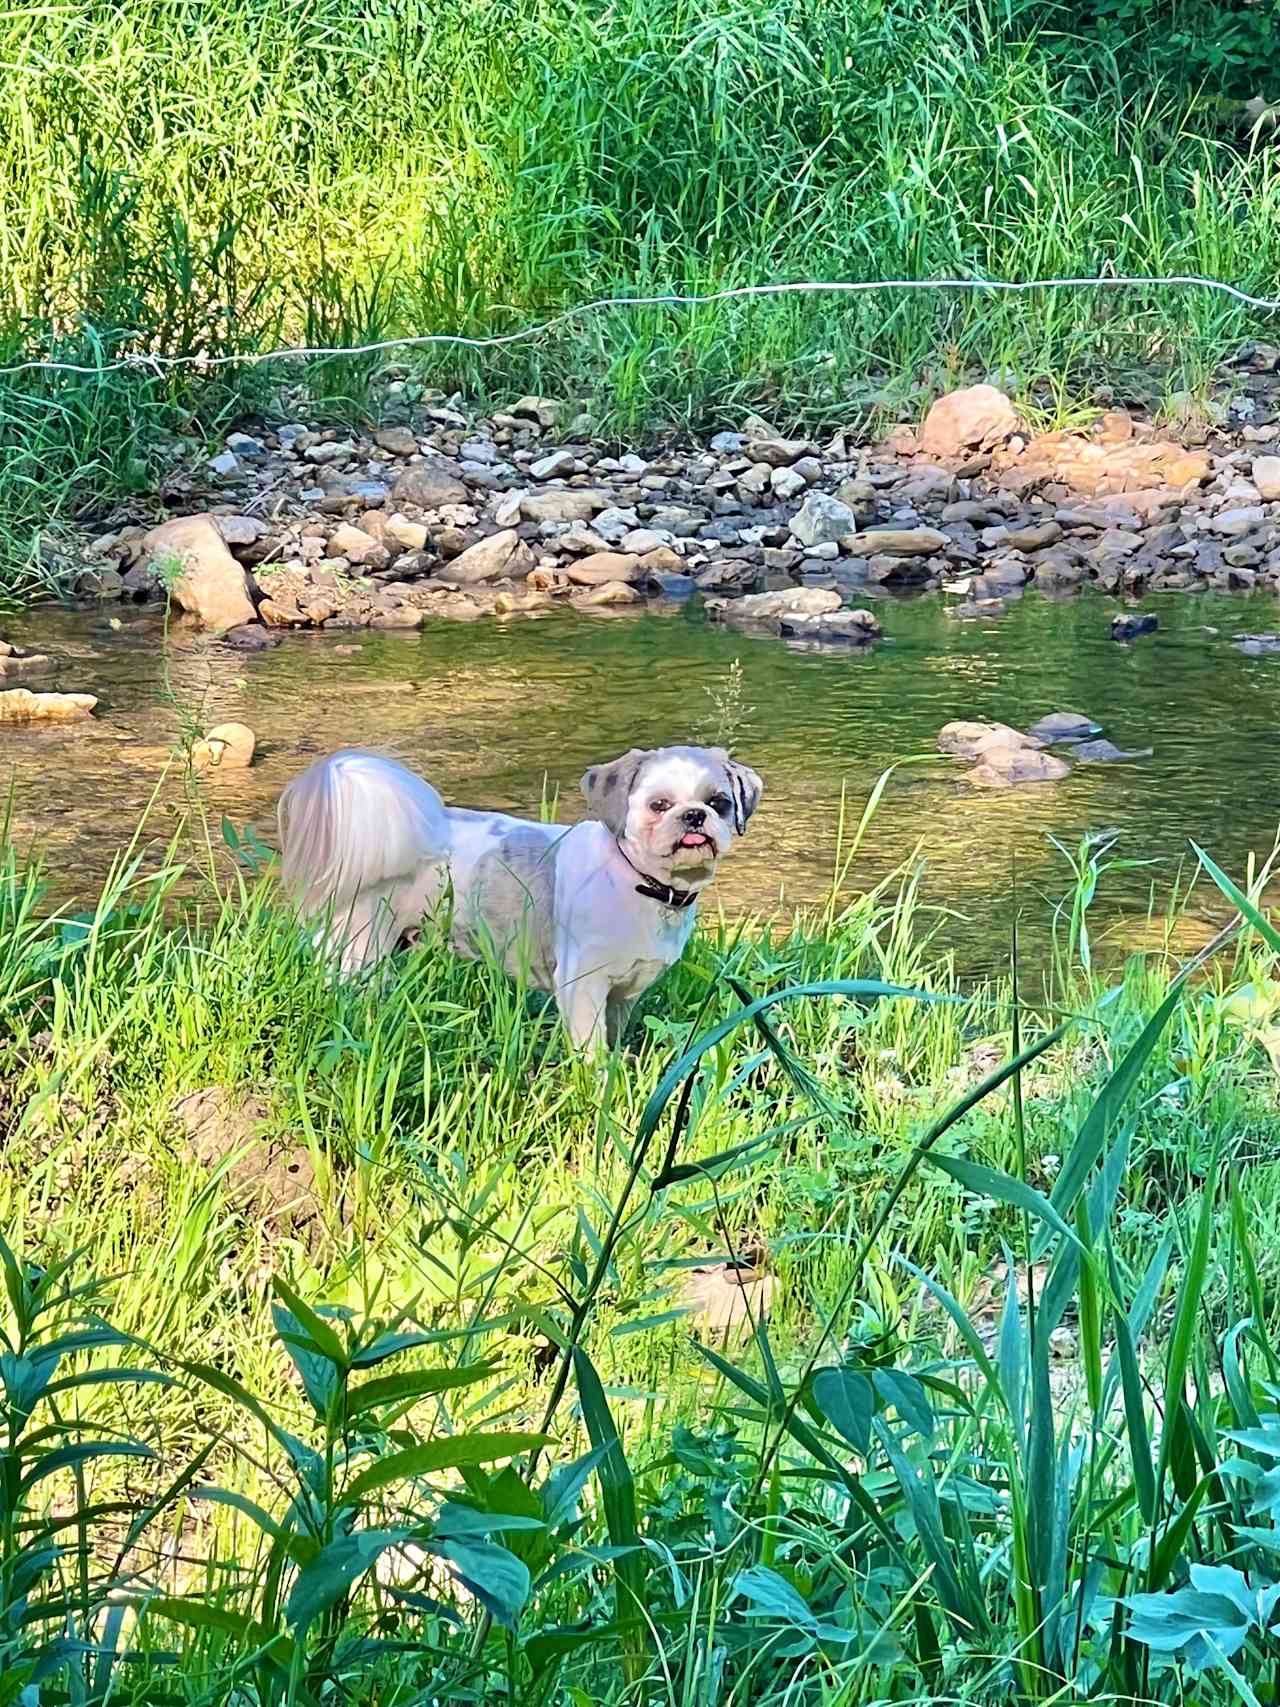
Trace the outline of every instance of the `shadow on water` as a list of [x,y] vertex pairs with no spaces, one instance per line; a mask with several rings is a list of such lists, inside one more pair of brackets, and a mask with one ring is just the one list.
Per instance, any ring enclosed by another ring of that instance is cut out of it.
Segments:
[[[1053,709],[1089,712],[1122,749],[1155,748],[1142,763],[1080,766],[1066,782],[993,792],[972,790],[949,760],[904,769],[889,789],[850,881],[865,887],[921,847],[929,901],[957,912],[943,930],[967,972],[996,967],[1007,954],[1014,872],[1030,918],[1067,889],[1070,872],[1047,838],[1073,843],[1086,833],[1119,828],[1119,854],[1156,863],[1109,878],[1098,904],[1115,947],[1148,944],[1148,894],[1166,895],[1193,837],[1237,871],[1249,850],[1269,851],[1280,811],[1280,658],[1242,656],[1230,637],[1275,625],[1275,601],[1264,596],[1175,595],[1157,603],[1161,632],[1128,648],[1109,639],[1110,603],[1093,595],[1061,602],[1030,595],[996,618],[957,621],[934,596],[881,606],[887,640],[870,652],[809,651],[711,626],[693,612],[431,626],[418,633],[297,634],[270,653],[246,656],[200,639],[177,638],[166,651],[160,618],[125,609],[118,629],[105,614],[43,610],[6,624],[6,636],[61,660],[48,686],[98,693],[101,703],[92,723],[4,731],[2,780],[13,779],[15,836],[42,854],[58,900],[85,899],[123,846],[162,776],[185,715],[207,725],[234,718],[252,724],[260,742],[253,770],[213,777],[206,786],[211,810],[272,839],[274,797],[309,758],[345,744],[389,749],[431,779],[452,802],[536,813],[544,788],[561,793],[561,817],[580,814],[577,780],[586,766],[630,747],[715,736],[730,667],[740,660],[744,710],[730,738],[766,778],[767,796],[747,839],[728,864],[715,891],[727,911],[795,905],[824,898],[831,875],[842,784],[858,810],[879,773],[895,761],[933,753],[938,728],[953,717],[997,719],[1022,727]],[[152,841],[161,841],[187,803],[178,776],[166,780],[151,819]],[[1207,891],[1201,898],[1206,917],[1220,915]]]

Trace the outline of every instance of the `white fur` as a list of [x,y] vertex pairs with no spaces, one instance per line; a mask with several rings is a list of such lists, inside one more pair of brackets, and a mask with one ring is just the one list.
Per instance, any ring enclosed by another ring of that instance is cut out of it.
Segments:
[[343,971],[351,975],[379,961],[452,894],[452,946],[466,957],[492,952],[513,976],[555,995],[572,1043],[593,1049],[620,1037],[632,1004],[681,954],[693,928],[696,903],[679,910],[636,891],[644,876],[684,891],[700,892],[760,797],[760,778],[717,749],[672,748],[633,753],[586,773],[582,791],[601,817],[566,828],[497,814],[447,808],[430,785],[396,762],[361,751],[344,751],[319,761],[288,785],[279,803],[283,879],[305,915],[317,920],[316,940],[339,955]]

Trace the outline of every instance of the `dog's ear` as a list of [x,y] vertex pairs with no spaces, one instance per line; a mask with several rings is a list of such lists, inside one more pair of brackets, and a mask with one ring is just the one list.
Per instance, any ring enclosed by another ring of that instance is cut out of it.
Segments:
[[740,837],[744,834],[749,820],[756,810],[763,792],[763,782],[759,774],[749,767],[732,758],[723,749],[716,749],[716,755],[724,765],[734,806],[735,833]]
[[629,800],[643,765],[651,755],[649,750],[632,749],[627,753],[610,762],[592,767],[583,775],[580,787],[593,816],[601,820],[616,838],[624,833]]

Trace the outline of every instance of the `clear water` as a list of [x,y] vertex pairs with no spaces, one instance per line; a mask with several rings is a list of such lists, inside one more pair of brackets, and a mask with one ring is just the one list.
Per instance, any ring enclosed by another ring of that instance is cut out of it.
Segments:
[[[880,773],[896,761],[926,757],[894,777],[849,881],[871,884],[920,847],[926,861],[926,898],[955,912],[944,932],[972,973],[998,966],[1007,954],[1015,879],[1029,919],[1048,916],[1039,896],[1061,897],[1070,875],[1050,836],[1073,846],[1085,833],[1119,829],[1119,854],[1153,864],[1106,879],[1096,909],[1112,951],[1151,940],[1146,918],[1153,886],[1159,911],[1193,838],[1238,872],[1249,850],[1269,851],[1280,812],[1280,658],[1242,656],[1230,637],[1280,627],[1280,609],[1270,596],[1173,595],[1153,601],[1161,632],[1126,648],[1108,638],[1113,604],[1092,595],[1058,602],[1031,594],[994,619],[956,620],[934,596],[881,605],[887,640],[871,651],[810,651],[712,626],[692,611],[433,626],[414,634],[293,635],[271,653],[244,656],[194,637],[165,642],[159,618],[125,609],[118,630],[101,614],[42,610],[5,623],[6,636],[61,659],[52,686],[98,693],[101,702],[93,722],[3,731],[0,777],[13,783],[13,823],[19,844],[40,850],[58,899],[88,898],[151,802],[146,842],[159,847],[186,806],[180,775],[161,780],[184,719],[248,721],[259,734],[259,757],[251,771],[216,776],[206,785],[212,811],[271,840],[274,800],[284,782],[314,755],[351,743],[387,747],[430,778],[452,802],[535,814],[545,790],[560,792],[562,817],[580,812],[577,779],[588,765],[632,747],[714,735],[731,665],[741,662],[744,707],[731,741],[767,780],[761,811],[713,890],[727,910],[787,908],[824,897],[831,881],[842,787],[857,814]],[[1081,766],[1063,783],[991,792],[972,790],[934,748],[938,728],[953,717],[997,719],[1022,727],[1053,709],[1088,712],[1122,749],[1154,748],[1154,757],[1135,764]],[[1209,891],[1199,899],[1206,920],[1222,916]]]

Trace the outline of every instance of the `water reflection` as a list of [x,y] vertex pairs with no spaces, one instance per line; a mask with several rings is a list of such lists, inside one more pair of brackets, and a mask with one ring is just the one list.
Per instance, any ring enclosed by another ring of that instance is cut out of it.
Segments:
[[[259,760],[251,772],[215,776],[206,787],[211,808],[269,839],[278,789],[310,756],[344,744],[371,744],[399,754],[457,802],[534,813],[544,792],[560,794],[563,817],[578,815],[577,779],[586,766],[626,748],[713,734],[728,670],[740,659],[746,712],[733,742],[766,777],[768,792],[747,841],[727,865],[716,890],[727,910],[817,901],[831,882],[842,784],[858,812],[878,773],[896,760],[932,754],[937,728],[953,717],[996,718],[1022,727],[1052,709],[1089,712],[1120,747],[1156,749],[1142,764],[1080,767],[1065,783],[989,793],[970,790],[948,761],[906,767],[895,776],[850,880],[865,887],[921,845],[927,863],[926,894],[966,916],[947,933],[973,971],[1000,962],[1007,948],[1014,874],[1031,917],[1064,890],[1068,872],[1047,837],[1073,843],[1088,831],[1121,826],[1121,853],[1156,865],[1111,879],[1101,900],[1123,938],[1143,939],[1150,886],[1166,888],[1193,837],[1237,869],[1250,848],[1270,848],[1280,799],[1280,659],[1243,657],[1229,635],[1276,626],[1271,598],[1179,595],[1158,604],[1161,632],[1130,648],[1109,640],[1110,603],[1092,596],[1064,602],[1027,596],[994,623],[954,621],[935,598],[882,605],[887,641],[870,653],[814,652],[709,626],[694,613],[641,614],[602,624],[558,615],[536,622],[435,626],[418,634],[295,635],[273,653],[246,656],[186,635],[165,646],[158,618],[125,609],[115,629],[104,616],[44,611],[5,625],[7,636],[63,659],[53,686],[97,692],[102,702],[92,723],[3,732],[3,772],[15,782],[14,827],[20,842],[41,848],[60,899],[89,895],[150,800],[185,721],[246,720],[259,734]],[[150,842],[162,844],[185,801],[176,776],[161,786]]]

